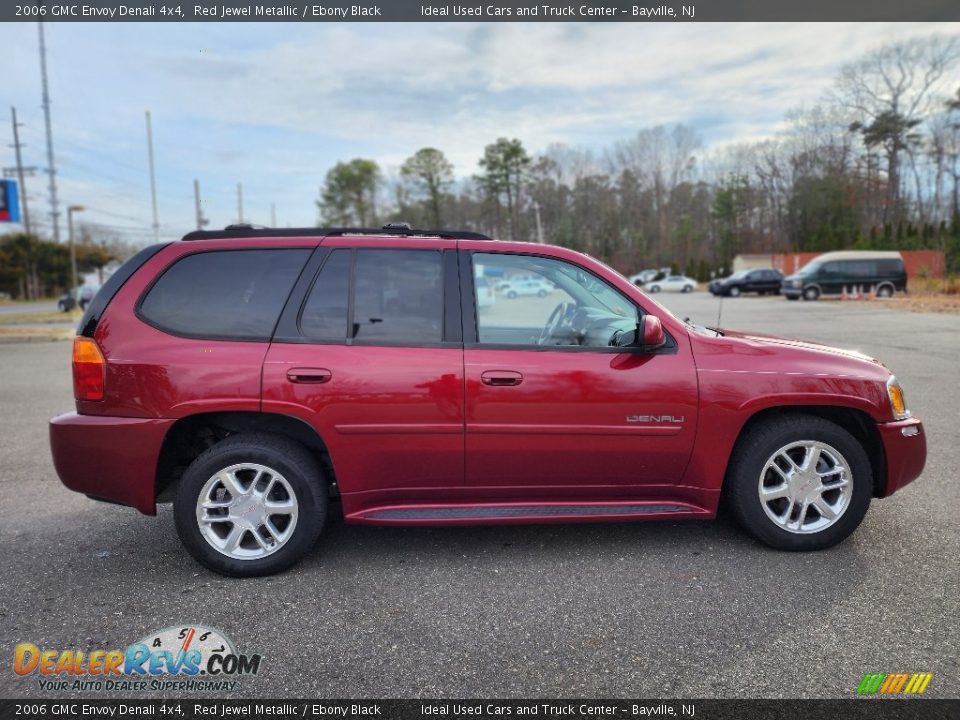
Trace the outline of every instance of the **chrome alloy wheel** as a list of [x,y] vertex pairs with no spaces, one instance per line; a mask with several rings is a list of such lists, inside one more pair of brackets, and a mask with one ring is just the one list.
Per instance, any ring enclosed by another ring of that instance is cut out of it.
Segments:
[[836,523],[850,505],[853,490],[851,466],[835,448],[819,441],[805,440],[784,445],[770,457],[761,471],[758,486],[759,497],[766,515],[779,527],[791,533],[807,534],[820,532]]
[[224,468],[206,482],[198,497],[196,508],[196,517],[202,537],[218,552],[236,560],[254,560],[266,557],[276,552],[292,537],[297,523],[298,507],[296,496],[289,482],[278,472],[266,466],[253,463],[243,463]]

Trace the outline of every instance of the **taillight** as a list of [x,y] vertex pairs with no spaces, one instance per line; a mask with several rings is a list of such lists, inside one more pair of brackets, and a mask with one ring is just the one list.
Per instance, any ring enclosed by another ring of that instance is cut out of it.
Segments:
[[86,337],[76,337],[74,341],[72,361],[74,384],[74,393],[76,400],[99,401],[104,398],[105,378],[105,360],[101,351],[97,344],[93,339]]

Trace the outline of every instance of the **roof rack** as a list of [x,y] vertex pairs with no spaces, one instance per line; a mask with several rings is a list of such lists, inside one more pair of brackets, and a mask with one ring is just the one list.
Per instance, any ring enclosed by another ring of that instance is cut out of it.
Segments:
[[270,237],[319,237],[353,235],[374,235],[417,236],[434,237],[440,239],[491,240],[493,239],[483,234],[466,231],[412,229],[408,223],[389,223],[380,228],[361,228],[343,227],[321,228],[271,228],[244,223],[229,225],[222,230],[199,230],[190,232],[183,236],[183,241]]

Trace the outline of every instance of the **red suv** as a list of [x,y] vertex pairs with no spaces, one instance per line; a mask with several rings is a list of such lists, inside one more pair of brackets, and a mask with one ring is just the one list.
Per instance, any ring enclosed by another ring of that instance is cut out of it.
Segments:
[[[722,496],[745,529],[774,548],[811,551],[838,544],[859,525],[873,497],[886,497],[920,475],[927,447],[922,424],[907,411],[898,382],[882,364],[863,355],[809,343],[702,327],[680,321],[610,268],[587,256],[556,246],[494,241],[473,233],[418,231],[409,228],[273,230],[235,226],[144,249],[110,278],[85,312],[72,352],[76,411],[51,420],[50,439],[56,470],[67,488],[154,515],[157,503],[173,501],[177,533],[197,561],[231,576],[273,574],[297,561],[316,542],[332,504],[351,523],[429,525],[711,518]],[[542,293],[511,294],[494,289],[515,276],[536,279]]]

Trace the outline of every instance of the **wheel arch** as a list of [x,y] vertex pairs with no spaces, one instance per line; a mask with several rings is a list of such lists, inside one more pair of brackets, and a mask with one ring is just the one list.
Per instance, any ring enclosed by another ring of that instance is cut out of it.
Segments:
[[886,462],[884,448],[874,420],[862,410],[846,406],[820,405],[786,405],[761,409],[753,413],[740,428],[730,454],[727,460],[721,493],[728,485],[728,475],[733,455],[737,452],[741,440],[751,428],[774,417],[793,414],[804,414],[822,418],[832,422],[846,430],[862,445],[871,465],[874,497],[881,497],[886,485]]
[[172,502],[181,475],[188,465],[206,449],[235,434],[245,432],[258,432],[275,434],[290,438],[307,448],[317,459],[325,473],[331,488],[331,493],[336,495],[336,476],[326,443],[317,431],[305,420],[292,416],[274,413],[239,411],[194,414],[178,419],[167,432],[159,454],[155,479],[155,498],[157,502]]

